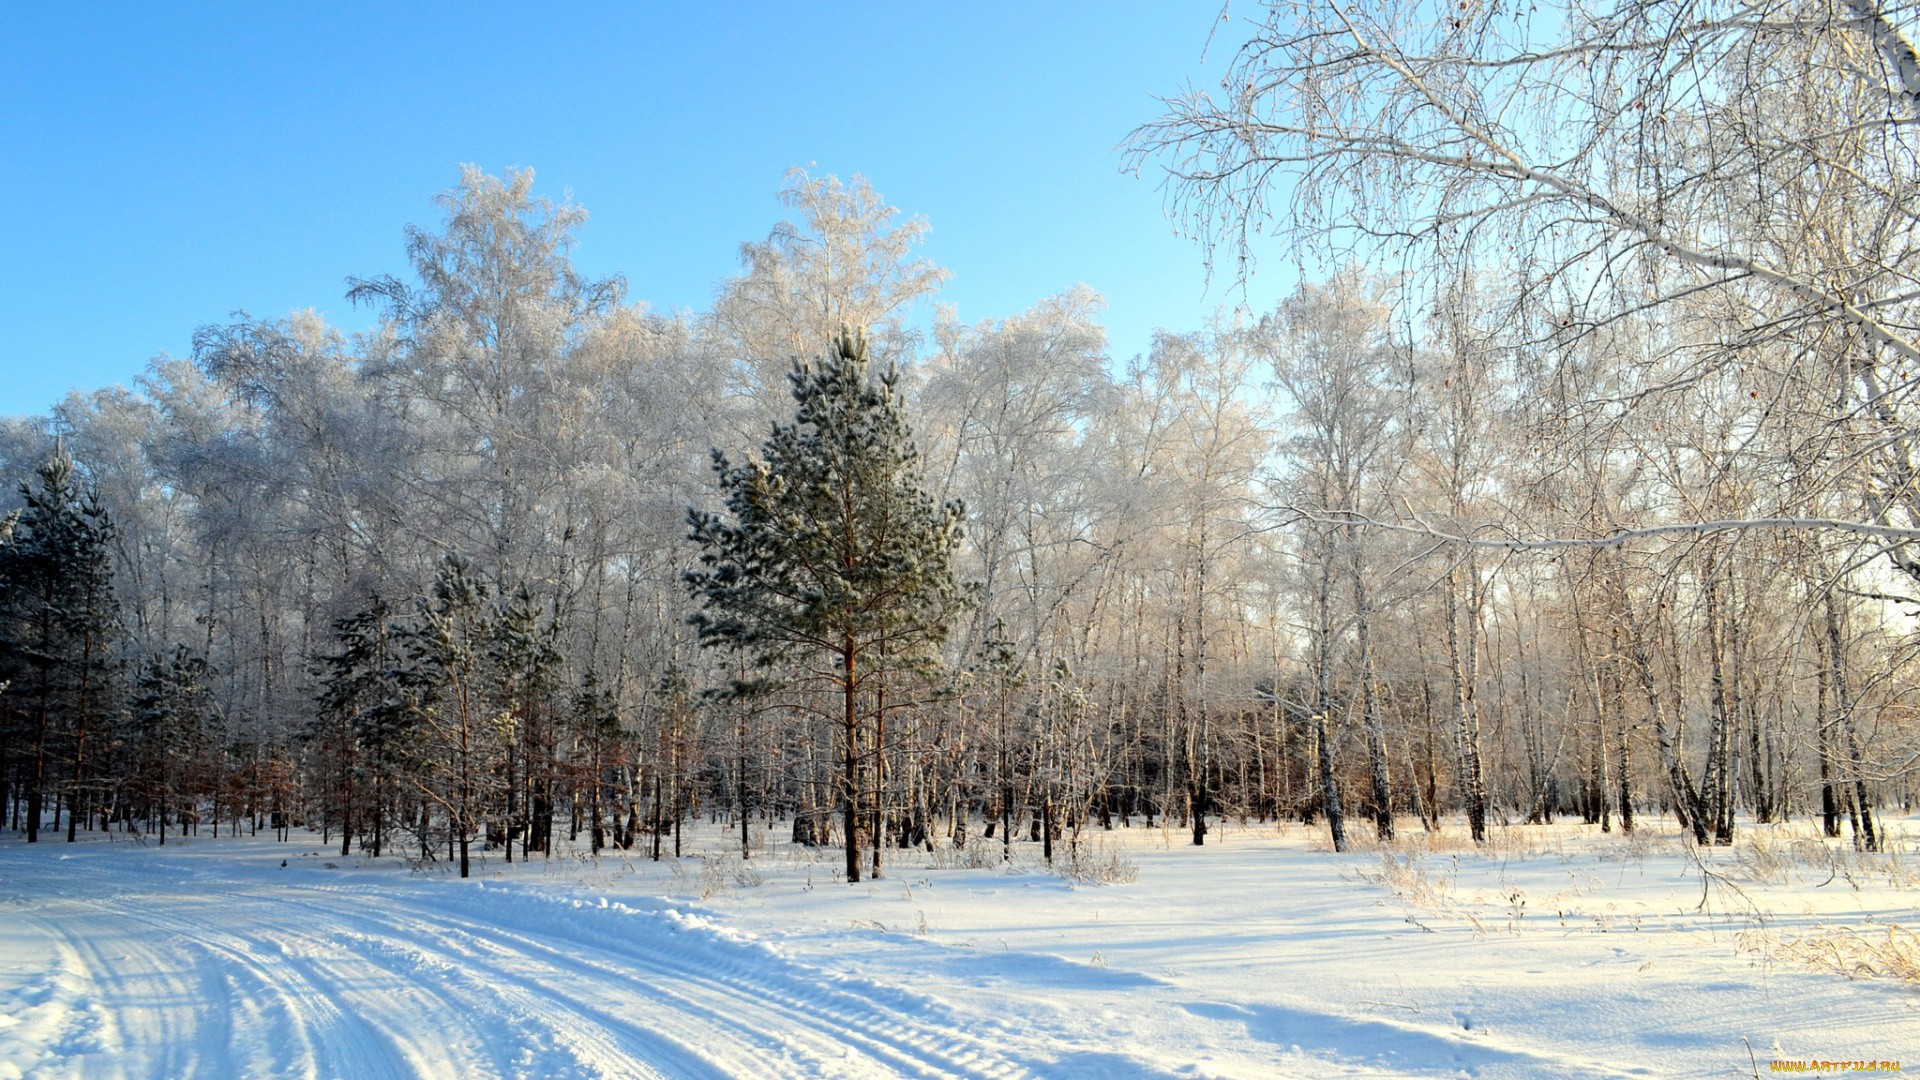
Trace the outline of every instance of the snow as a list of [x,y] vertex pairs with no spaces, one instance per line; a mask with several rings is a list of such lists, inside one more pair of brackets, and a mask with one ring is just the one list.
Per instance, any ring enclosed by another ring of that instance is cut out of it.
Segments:
[[1328,852],[1321,832],[1298,826],[1221,827],[1197,850],[1180,834],[1136,827],[1090,836],[1102,855],[1138,869],[1134,882],[1079,886],[1034,866],[1038,844],[1015,844],[1016,866],[998,866],[998,845],[976,841],[976,867],[950,853],[893,852],[883,878],[849,887],[833,877],[837,854],[774,845],[742,863],[722,825],[690,834],[696,857],[656,864],[620,853],[505,864],[489,853],[472,881],[410,870],[403,858],[341,858],[302,832],[290,844],[257,839],[0,843],[0,1077],[987,1077],[1108,1078],[1749,1076],[1773,1059],[1913,1059],[1920,1048],[1920,992],[1894,978],[1849,978],[1799,959],[1846,926],[1872,936],[1916,918],[1915,822],[1895,819],[1895,853],[1867,858],[1791,825],[1696,860],[1668,823],[1647,823],[1630,839],[1578,825],[1501,829],[1488,849],[1415,835],[1391,851]]

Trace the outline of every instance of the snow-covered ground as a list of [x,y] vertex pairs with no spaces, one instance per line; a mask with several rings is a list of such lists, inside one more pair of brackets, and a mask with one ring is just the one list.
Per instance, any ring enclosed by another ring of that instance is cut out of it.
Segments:
[[[1791,825],[1697,863],[1663,822],[1624,840],[1579,825],[1502,829],[1486,853],[1446,838],[1333,856],[1317,829],[1223,828],[1196,850],[1179,834],[1135,827],[1096,835],[1097,855],[1138,880],[1080,886],[1033,868],[1037,845],[1016,844],[1016,868],[958,866],[952,854],[897,853],[882,879],[850,887],[834,879],[835,855],[772,845],[744,864],[734,854],[652,862],[621,855],[504,864],[490,854],[473,881],[409,869],[403,859],[342,859],[302,832],[286,845],[264,839],[0,844],[0,1077],[1022,1077],[1081,1078],[1439,1076],[1526,1077],[1732,1076],[1768,1075],[1768,1061],[1892,1059],[1920,1068],[1920,991],[1896,978],[1849,978],[1830,969],[1914,955],[1895,924],[1915,925],[1920,879],[1914,821],[1894,821],[1898,852],[1867,859]],[[729,835],[713,826],[693,834],[692,849],[724,851]]]

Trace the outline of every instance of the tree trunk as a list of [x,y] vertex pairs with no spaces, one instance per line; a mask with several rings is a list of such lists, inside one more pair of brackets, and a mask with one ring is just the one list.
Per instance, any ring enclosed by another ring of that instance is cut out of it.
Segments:
[[1357,670],[1369,760],[1371,810],[1378,838],[1384,842],[1394,838],[1393,796],[1387,742],[1380,710],[1372,663],[1370,603],[1361,574],[1356,567],[1352,582],[1355,606],[1358,653]]
[[1723,620],[1717,569],[1709,559],[1704,587],[1707,624],[1707,642],[1709,657],[1710,721],[1705,772],[1702,783],[1702,807],[1710,823],[1715,844],[1726,845],[1732,842],[1732,780],[1729,758],[1732,719],[1725,670],[1726,630]]
[[[1648,702],[1654,725],[1656,741],[1663,768],[1668,777],[1675,810],[1684,825],[1690,825],[1697,844],[1704,845],[1710,842],[1708,825],[1702,812],[1702,801],[1679,754],[1685,731],[1684,716],[1676,716],[1674,728],[1669,728],[1665,705],[1660,695],[1651,664],[1651,657],[1643,629],[1622,589],[1622,611],[1627,623],[1632,657]],[[1626,763],[1623,751],[1623,777]]]
[[1344,852],[1347,848],[1343,816],[1333,765],[1329,726],[1332,709],[1332,554],[1324,551],[1318,569],[1315,598],[1314,626],[1315,668],[1315,706],[1312,720],[1321,807],[1327,814],[1331,841],[1336,852]]
[[859,753],[856,670],[857,647],[849,637],[842,646],[841,686],[843,701],[843,773],[840,796],[845,833],[845,863],[847,883],[853,884],[861,881],[860,852],[859,845],[861,801],[859,786],[860,757]]
[[1864,763],[1853,715],[1854,704],[1846,674],[1844,642],[1838,610],[1833,594],[1830,590],[1826,595],[1825,614],[1830,657],[1832,661],[1832,681],[1841,728],[1845,735],[1853,776],[1851,796],[1857,816],[1854,820],[1857,844],[1865,851],[1877,851],[1879,847],[1866,787]]
[[[871,828],[872,850],[871,877],[878,880],[882,875],[882,852],[886,842],[886,776],[885,772],[886,724],[885,678],[883,673],[876,673],[875,686],[875,730]],[[881,645],[881,656],[885,655],[884,640]]]
[[1479,717],[1477,708],[1479,583],[1476,564],[1469,556],[1466,569],[1475,582],[1470,586],[1470,602],[1465,636],[1460,631],[1458,570],[1451,571],[1447,577],[1446,603],[1449,664],[1453,690],[1457,752],[1461,763],[1460,784],[1472,839],[1476,843],[1484,843],[1487,837],[1487,796],[1480,742]]

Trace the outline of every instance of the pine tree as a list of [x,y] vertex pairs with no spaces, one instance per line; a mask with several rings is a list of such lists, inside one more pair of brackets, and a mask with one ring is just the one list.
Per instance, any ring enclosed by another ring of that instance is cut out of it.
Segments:
[[[581,689],[574,698],[569,719],[570,734],[579,747],[571,801],[578,817],[583,788],[587,809],[591,851],[596,855],[608,844],[604,797],[608,772],[622,760],[620,718],[617,700],[611,690],[601,686],[598,674],[590,667],[583,676]],[[613,819],[614,844],[622,848],[630,847],[633,839],[624,833],[616,804]]]
[[25,505],[15,521],[11,539],[0,548],[0,681],[8,685],[0,704],[7,714],[0,729],[26,735],[27,840],[37,841],[47,793],[63,763],[70,807],[68,840],[89,805],[88,770],[100,736],[98,719],[105,714],[118,672],[119,609],[114,590],[110,547],[114,533],[111,519],[60,443],[51,459],[37,471],[38,484],[20,486]]
[[154,653],[141,667],[129,705],[137,766],[138,792],[147,806],[149,819],[158,818],[160,844],[165,844],[169,816],[179,814],[183,798],[190,800],[199,793],[193,787],[190,769],[204,747],[209,709],[206,687],[208,663],[186,645],[177,645],[171,657]]
[[[407,705],[400,671],[401,647],[392,625],[392,605],[375,595],[364,609],[334,621],[333,629],[340,651],[319,659],[318,715],[307,736],[321,756],[323,781],[332,789],[333,814],[342,831],[342,856],[348,855],[355,830],[371,836],[373,853],[377,858],[384,845],[396,779],[412,761],[418,740],[416,719]],[[363,799],[370,803],[370,821],[357,820],[356,811]]]
[[652,773],[653,796],[650,803],[651,859],[657,862],[662,856],[662,838],[669,829],[674,833],[674,857],[680,857],[681,822],[686,810],[684,790],[688,765],[691,761],[700,699],[686,673],[677,663],[669,662],[654,689],[656,743]]
[[898,370],[870,373],[863,336],[843,330],[823,358],[795,363],[788,379],[797,410],[793,422],[774,426],[760,458],[736,466],[716,449],[713,464],[728,507],[725,515],[689,510],[690,537],[701,547],[700,566],[685,578],[702,607],[689,618],[703,645],[746,651],[767,675],[737,687],[748,692],[775,684],[782,666],[805,683],[832,691],[838,702],[841,777],[838,801],[845,828],[847,880],[860,881],[861,825],[869,794],[863,760],[870,751],[877,798],[884,760],[884,684],[887,671],[929,663],[965,596],[950,568],[963,510],[957,502],[937,507],[918,485],[918,457],[897,393]]
[[521,829],[523,856],[535,851],[550,855],[556,783],[556,698],[561,657],[558,645],[560,626],[556,619],[542,625],[531,590],[523,584],[495,612],[489,627],[485,657],[506,749],[506,817],[509,824],[506,846],[506,860],[511,863],[513,828]]
[[488,633],[487,586],[471,575],[469,563],[456,551],[444,556],[429,600],[421,602],[416,622],[405,630],[409,662],[404,672],[410,706],[427,740],[426,755],[437,755],[436,770],[424,766],[409,775],[422,797],[441,806],[449,822],[449,847],[456,846],[460,877],[470,876],[469,848],[490,781],[487,767],[494,738],[484,682],[484,650]]
[[[1001,841],[1003,862],[1012,863],[1011,847],[1015,816],[1014,755],[1015,737],[1010,727],[1017,691],[1024,685],[1025,677],[1003,620],[996,617],[979,647],[974,666],[975,683],[981,688],[980,711],[992,735],[994,758],[997,815],[989,815],[985,836],[992,840],[997,826]],[[957,831],[964,823],[956,823]]]

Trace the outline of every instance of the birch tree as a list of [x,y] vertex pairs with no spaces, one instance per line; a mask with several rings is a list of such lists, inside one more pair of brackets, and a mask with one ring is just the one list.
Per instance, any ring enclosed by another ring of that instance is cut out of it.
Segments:
[[[1659,347],[1687,371],[1753,365],[1760,345],[1787,340],[1821,355],[1847,386],[1825,420],[1872,425],[1876,449],[1829,479],[1845,503],[1835,518],[1770,523],[1856,530],[1878,537],[1902,572],[1920,577],[1908,546],[1920,536],[1911,452],[1912,371],[1920,357],[1920,252],[1907,239],[1920,208],[1913,163],[1920,66],[1900,14],[1863,0],[1590,4],[1582,0],[1519,7],[1394,0],[1339,5],[1273,0],[1255,18],[1218,95],[1196,89],[1168,99],[1166,113],[1131,136],[1135,165],[1164,165],[1171,205],[1190,227],[1249,273],[1259,234],[1269,231],[1341,260],[1358,254],[1392,260],[1426,275],[1428,303],[1443,305],[1447,282],[1466,270],[1499,275],[1502,318],[1524,342],[1551,355],[1583,337],[1623,324],[1657,319],[1676,330],[1710,306],[1717,329],[1664,334]],[[1628,394],[1659,393],[1665,384],[1628,373]],[[1728,523],[1673,522],[1696,533]]]
[[903,318],[914,303],[936,292],[949,273],[914,252],[931,227],[922,217],[901,219],[862,175],[845,182],[832,174],[816,177],[799,166],[788,171],[778,200],[801,220],[780,222],[765,240],[741,245],[745,273],[723,284],[707,323],[730,362],[729,386],[741,406],[739,434],[754,439],[782,414],[786,370],[794,359],[810,356],[844,326],[864,335],[875,363],[900,365],[908,360],[914,337]]
[[1394,564],[1408,562],[1363,528],[1364,520],[1396,514],[1397,475],[1411,447],[1407,357],[1388,337],[1390,313],[1380,289],[1345,275],[1324,287],[1304,286],[1260,326],[1254,338],[1292,408],[1285,451],[1293,471],[1280,481],[1300,531],[1315,693],[1311,718],[1318,746],[1321,795],[1337,850],[1345,847],[1343,813],[1333,777],[1329,726],[1335,706],[1336,650],[1351,639],[1353,700],[1367,747],[1370,815],[1382,840],[1393,836],[1393,784],[1384,713],[1374,648],[1376,605],[1392,598],[1402,582]]

